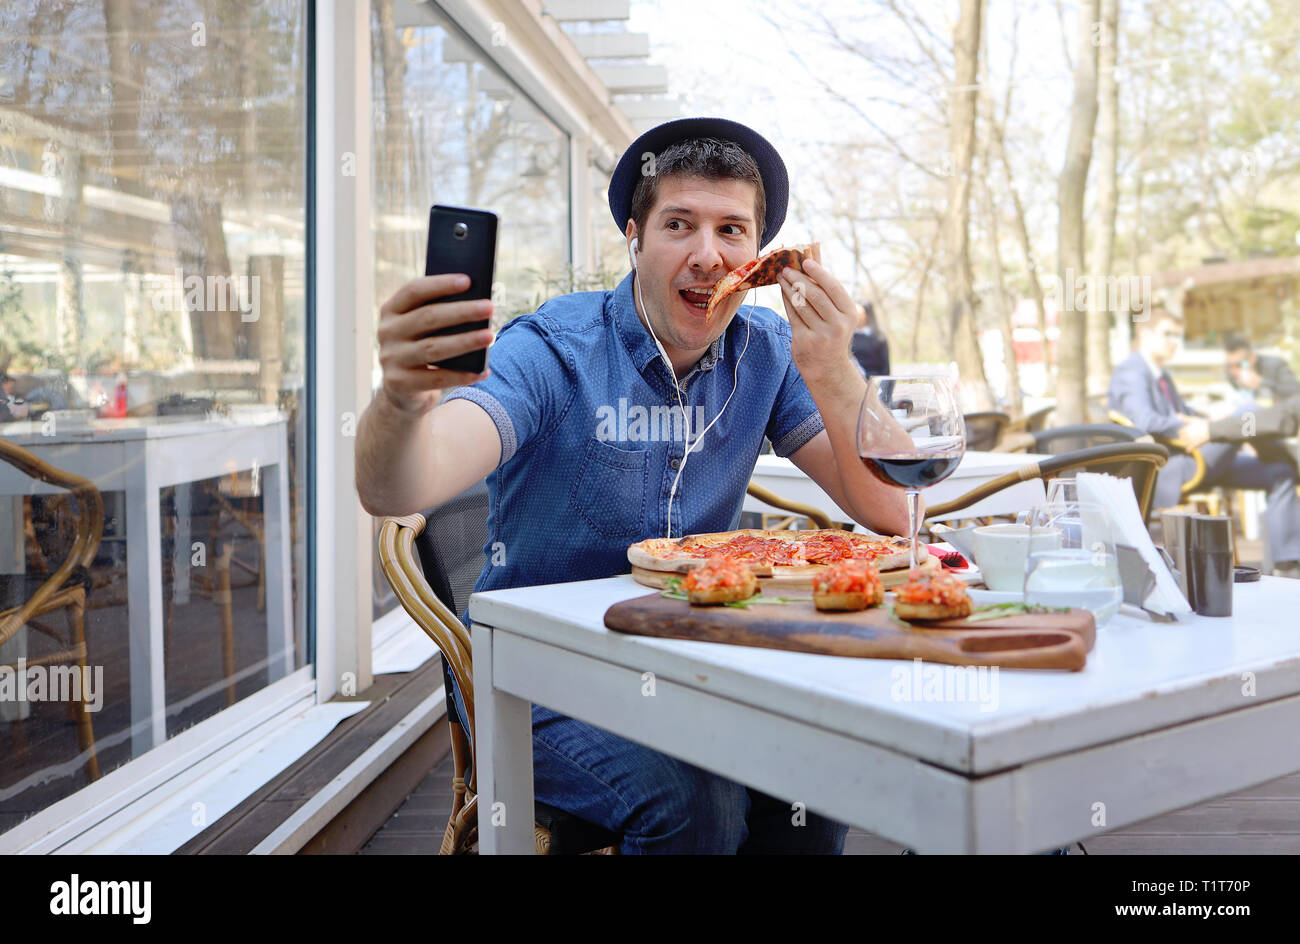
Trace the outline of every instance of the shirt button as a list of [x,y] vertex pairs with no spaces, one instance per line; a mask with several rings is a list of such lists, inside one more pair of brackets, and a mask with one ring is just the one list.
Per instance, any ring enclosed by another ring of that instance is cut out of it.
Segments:
[[671,469],[676,470],[680,467],[680,460],[675,457],[670,460],[669,465]]

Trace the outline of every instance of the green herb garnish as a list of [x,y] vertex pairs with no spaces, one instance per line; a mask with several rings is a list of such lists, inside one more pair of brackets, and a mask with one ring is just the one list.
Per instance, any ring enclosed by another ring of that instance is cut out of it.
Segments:
[[1013,601],[986,605],[976,608],[965,622],[986,621],[1003,617],[1031,614],[1064,613],[1069,612],[1070,607],[1057,607]]
[[726,603],[723,605],[740,608],[747,608],[750,606],[760,604],[785,604],[795,602],[810,602],[812,598],[808,597],[784,598],[786,597],[763,597],[756,595],[745,600]]
[[[752,605],[763,604],[782,604],[811,601],[812,597],[766,597],[757,594],[745,600],[729,602],[722,605],[738,608],[747,608]],[[689,601],[689,595],[681,590],[682,578],[673,577],[665,580],[662,585],[661,596],[668,598]]]

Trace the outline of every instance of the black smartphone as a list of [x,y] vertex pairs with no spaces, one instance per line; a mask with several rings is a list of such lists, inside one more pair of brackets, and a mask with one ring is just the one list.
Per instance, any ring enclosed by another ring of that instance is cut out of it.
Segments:
[[[497,215],[486,211],[440,205],[431,208],[426,261],[426,275],[464,273],[470,277],[470,286],[466,291],[441,298],[439,302],[486,299],[491,298],[494,272],[497,232]],[[483,348],[437,362],[431,366],[476,374],[486,369],[487,349]],[[486,320],[468,322],[440,329],[429,336],[453,334],[485,329],[490,322]]]

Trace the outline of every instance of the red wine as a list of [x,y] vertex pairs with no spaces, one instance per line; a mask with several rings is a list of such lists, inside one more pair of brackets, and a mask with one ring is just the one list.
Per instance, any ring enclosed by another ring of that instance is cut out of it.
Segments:
[[864,464],[878,479],[886,484],[906,488],[924,488],[943,480],[956,468],[962,456],[962,452],[896,452],[861,457]]

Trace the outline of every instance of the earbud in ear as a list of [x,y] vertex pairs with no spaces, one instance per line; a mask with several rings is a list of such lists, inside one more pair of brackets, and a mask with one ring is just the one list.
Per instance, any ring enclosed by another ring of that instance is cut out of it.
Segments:
[[637,269],[636,254],[639,248],[639,238],[633,237],[629,244],[629,256],[630,262],[634,270]]

